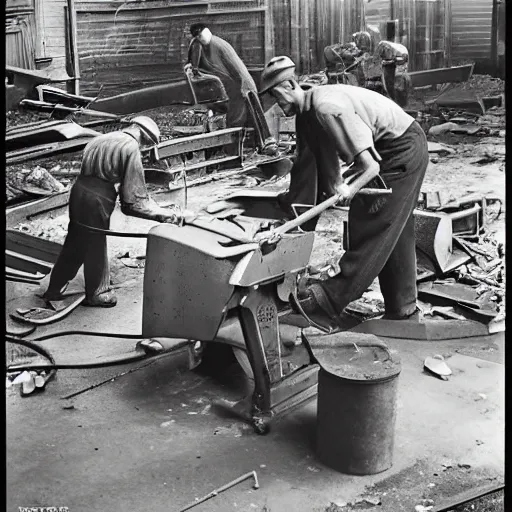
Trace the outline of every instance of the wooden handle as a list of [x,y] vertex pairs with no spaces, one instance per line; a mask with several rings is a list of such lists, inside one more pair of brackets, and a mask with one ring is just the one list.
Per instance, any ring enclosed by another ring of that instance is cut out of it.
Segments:
[[[302,214],[290,221],[277,228],[274,232],[275,235],[281,235],[290,231],[319,215],[342,199],[343,194],[336,194]],[[374,195],[388,195],[392,193],[392,189],[370,189],[363,189],[358,192],[359,194]]]

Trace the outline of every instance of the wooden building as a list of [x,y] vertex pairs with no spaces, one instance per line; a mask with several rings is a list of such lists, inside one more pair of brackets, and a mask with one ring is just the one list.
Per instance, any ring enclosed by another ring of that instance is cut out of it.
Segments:
[[[107,95],[111,90],[117,92],[171,80],[182,76],[182,69],[185,64],[190,37],[188,28],[192,22],[203,21],[210,25],[213,33],[222,37],[232,44],[249,68],[261,69],[266,61],[273,55],[273,25],[270,19],[272,14],[267,5],[267,0],[187,0],[110,1],[106,0],[7,0],[8,3],[25,2],[32,3],[31,19],[36,27],[33,36],[35,48],[33,61],[42,63],[36,67],[51,69],[65,68],[70,76],[80,75],[80,92],[84,94],[95,94],[102,88]],[[13,59],[7,62],[15,65]]]
[[373,0],[369,3],[363,0],[6,0],[6,63],[25,68],[59,70],[80,78],[80,93],[95,94],[102,88],[105,94],[181,78],[190,39],[188,28],[194,21],[204,21],[212,27],[212,31],[230,42],[250,69],[256,74],[273,55],[289,55],[297,64],[299,73],[317,72],[324,67],[323,51],[325,46],[350,39],[353,32],[374,26],[385,36],[386,21],[398,19],[397,39],[410,50],[410,70],[430,69],[470,61],[480,64],[492,62],[497,65],[500,50],[505,46],[496,37],[500,25],[497,10],[504,7],[504,0]]

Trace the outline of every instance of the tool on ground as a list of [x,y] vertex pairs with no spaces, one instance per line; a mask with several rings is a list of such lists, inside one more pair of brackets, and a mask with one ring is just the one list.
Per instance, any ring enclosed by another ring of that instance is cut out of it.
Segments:
[[179,512],[184,512],[212,498],[225,491],[246,480],[250,478],[254,479],[253,489],[259,489],[259,485],[257,476],[256,471],[251,471],[224,485],[214,490],[208,494],[201,498],[180,509]]

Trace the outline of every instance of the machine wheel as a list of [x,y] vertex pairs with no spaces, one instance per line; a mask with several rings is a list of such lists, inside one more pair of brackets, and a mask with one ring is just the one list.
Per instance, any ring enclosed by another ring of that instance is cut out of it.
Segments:
[[261,435],[265,435],[269,433],[270,429],[271,417],[267,415],[263,415],[259,416],[254,416],[252,419],[252,424],[254,429],[257,434]]

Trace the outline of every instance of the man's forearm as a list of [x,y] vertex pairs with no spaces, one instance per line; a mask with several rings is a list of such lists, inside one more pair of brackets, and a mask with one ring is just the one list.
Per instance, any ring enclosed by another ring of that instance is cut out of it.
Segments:
[[197,70],[198,69],[201,56],[201,44],[199,43],[192,43],[189,49],[188,56],[188,63],[191,64],[193,70]]
[[178,219],[176,213],[171,210],[167,210],[155,204],[131,204],[125,203],[121,205],[121,210],[125,215],[161,222],[174,222]]
[[380,167],[377,162],[374,161],[368,165],[366,165],[362,168],[355,163],[350,170],[350,178],[346,180],[340,185],[337,186],[337,193],[342,194],[344,203],[348,204],[361,189],[379,175]]

